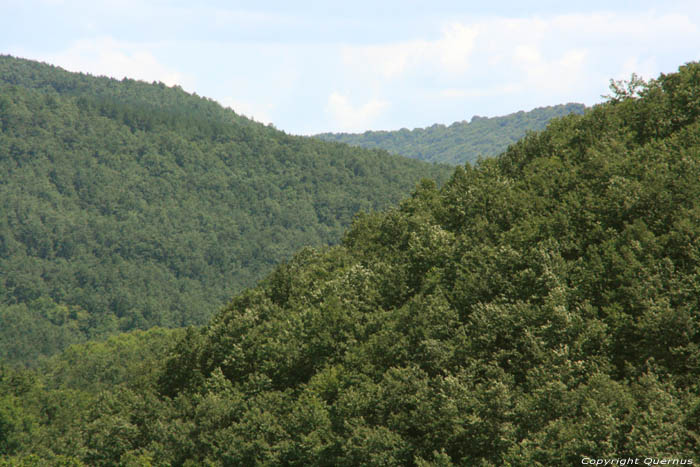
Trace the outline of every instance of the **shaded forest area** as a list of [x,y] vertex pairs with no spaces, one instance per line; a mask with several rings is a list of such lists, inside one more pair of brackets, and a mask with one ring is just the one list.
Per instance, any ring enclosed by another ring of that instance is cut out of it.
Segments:
[[543,130],[552,119],[572,114],[583,114],[586,108],[583,104],[571,103],[539,108],[526,112],[522,111],[504,116],[491,118],[475,116],[469,121],[456,122],[448,126],[436,124],[426,128],[419,128],[411,130],[403,129],[396,131],[368,131],[361,134],[335,133],[324,133],[315,136],[326,141],[343,142],[354,146],[386,150],[392,153],[416,159],[432,162],[459,165],[467,163],[474,163],[481,157],[491,157],[499,155],[529,132]]
[[613,83],[613,96],[582,116],[568,116],[512,145],[502,156],[457,168],[444,187],[426,180],[394,210],[359,215],[338,246],[305,249],[279,266],[258,285],[239,294],[203,328],[125,333],[108,341],[72,347],[38,371],[4,368],[0,377],[0,450],[7,465],[38,465],[43,461],[66,465],[404,465],[409,466],[494,465],[579,465],[584,457],[602,459],[633,457],[698,461],[700,447],[700,64],[691,63],[649,82]]
[[45,64],[3,56],[0,61],[0,360],[31,363],[40,355],[48,355],[72,343],[127,330],[202,324],[235,293],[251,285],[303,246],[335,244],[358,211],[388,208],[408,194],[424,176],[446,180],[451,169],[376,152],[289,135],[239,116],[211,101],[162,84],[100,78],[68,72]]

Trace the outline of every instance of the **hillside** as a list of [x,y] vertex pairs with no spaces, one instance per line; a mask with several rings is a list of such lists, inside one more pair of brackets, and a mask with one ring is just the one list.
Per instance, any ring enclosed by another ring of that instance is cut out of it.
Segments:
[[427,128],[407,129],[396,131],[370,131],[360,134],[336,133],[324,133],[315,136],[319,139],[346,143],[354,146],[384,149],[392,153],[420,160],[457,165],[476,162],[479,157],[490,157],[499,155],[506,150],[508,146],[522,138],[530,131],[543,130],[551,119],[573,114],[584,114],[585,105],[570,103],[569,104],[538,108],[527,112],[522,111],[504,116],[491,118],[474,116],[471,121],[456,122],[448,126],[437,124]]
[[30,362],[74,342],[119,331],[204,323],[230,296],[249,286],[302,246],[335,244],[358,211],[388,208],[407,195],[422,177],[447,179],[449,169],[378,152],[292,136],[242,117],[212,101],[158,84],[102,78],[72,73],[45,64],[2,56],[0,69],[0,360]]
[[154,333],[154,348],[142,352],[155,370],[143,368],[117,376],[115,385],[94,389],[90,381],[109,382],[110,366],[98,364],[101,358],[116,361],[135,354],[139,335],[110,342],[117,356],[104,349],[82,370],[64,362],[80,362],[84,346],[58,357],[43,375],[7,369],[0,379],[2,452],[9,463],[42,459],[73,465],[409,465],[580,465],[591,459],[639,458],[660,465],[697,463],[700,449],[700,137],[700,64],[692,63],[648,83],[615,84],[612,98],[581,116],[569,116],[511,146],[503,156],[458,168],[443,188],[425,180],[396,210],[359,216],[338,246],[303,250],[254,287],[238,295],[205,328],[186,330],[164,359]]

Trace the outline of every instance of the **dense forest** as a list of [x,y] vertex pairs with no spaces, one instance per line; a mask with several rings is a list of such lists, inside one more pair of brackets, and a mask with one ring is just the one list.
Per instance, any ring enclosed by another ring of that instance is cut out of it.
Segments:
[[550,120],[570,114],[583,114],[585,109],[584,104],[567,104],[539,108],[526,112],[522,111],[504,116],[491,118],[474,116],[471,121],[456,122],[448,126],[437,124],[427,128],[403,129],[396,131],[370,131],[360,134],[336,133],[324,133],[315,136],[321,140],[342,142],[359,147],[384,149],[392,153],[426,161],[453,164],[475,163],[479,157],[490,157],[499,155],[506,150],[509,145],[514,143],[523,137],[530,131],[538,131],[544,129]]
[[384,209],[409,194],[423,176],[445,181],[452,169],[387,154],[289,135],[240,116],[210,100],[159,84],[93,77],[26,60],[0,56],[0,360],[31,362],[75,342],[120,331],[202,324],[235,293],[252,284],[303,246],[336,244],[358,210]]
[[203,328],[130,332],[103,342],[73,346],[36,370],[4,368],[0,377],[0,446],[6,465],[316,465],[320,466],[581,465],[583,459],[651,458],[658,463],[700,461],[700,63],[691,63],[649,82],[613,83],[610,99],[585,113],[554,120],[545,131],[530,134],[498,157],[457,168],[444,187],[425,180],[394,210],[359,215],[338,245],[319,249],[306,248],[279,266],[258,285],[239,294]]

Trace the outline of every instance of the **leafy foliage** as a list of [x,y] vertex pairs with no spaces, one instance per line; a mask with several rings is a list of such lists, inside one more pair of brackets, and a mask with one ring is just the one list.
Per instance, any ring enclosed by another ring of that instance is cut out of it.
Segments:
[[427,128],[403,129],[396,131],[370,131],[360,134],[336,133],[324,133],[315,136],[321,140],[343,142],[354,146],[382,149],[411,158],[434,162],[453,164],[475,163],[479,157],[491,157],[499,155],[529,132],[543,130],[552,119],[572,114],[584,114],[585,105],[570,103],[569,104],[543,107],[526,112],[522,111],[505,116],[493,118],[474,116],[471,121],[456,122],[448,126],[437,124]]
[[[457,168],[445,187],[426,180],[396,210],[359,215],[339,245],[321,250],[305,248],[255,286],[239,294],[206,327],[184,331],[162,359],[157,349],[150,356],[154,370],[132,381],[126,372],[109,382],[127,379],[96,395],[84,377],[60,377],[66,370],[40,377],[29,371],[6,372],[0,382],[4,454],[13,461],[30,463],[33,455],[91,465],[483,465],[573,465],[585,458],[657,457],[696,460],[700,447],[700,341],[698,297],[700,285],[700,64],[692,63],[641,86],[636,92],[595,107],[584,116],[569,116],[511,146],[501,157]],[[41,418],[46,411],[41,385],[56,391],[84,390],[90,404],[67,394],[60,404],[74,407],[81,420],[72,426]],[[45,429],[58,437],[50,443],[38,435]],[[108,352],[93,352],[99,362]]]
[[407,194],[423,176],[447,178],[449,168],[419,163],[377,151],[361,150],[289,135],[243,118],[211,101],[174,88],[128,80],[120,81],[67,72],[39,63],[0,56],[0,294],[0,357],[14,361],[33,362],[38,354],[48,355],[72,342],[138,328],[202,324],[233,294],[250,285],[302,246],[336,243],[357,211],[385,208]]

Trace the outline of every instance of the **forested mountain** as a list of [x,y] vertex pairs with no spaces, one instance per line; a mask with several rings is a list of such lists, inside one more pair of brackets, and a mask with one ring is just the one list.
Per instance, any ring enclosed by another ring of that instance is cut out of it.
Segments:
[[[175,345],[163,355],[164,331],[120,336],[96,351],[76,346],[39,372],[5,369],[0,378],[0,449],[9,465],[49,462],[66,465],[409,465],[580,465],[594,459],[640,458],[656,465],[698,463],[700,443],[700,64],[692,63],[648,83],[615,84],[612,98],[581,116],[569,116],[511,146],[502,156],[459,168],[441,189],[426,180],[393,211],[360,215],[338,246],[303,250],[256,286],[236,296],[205,328],[183,331]],[[135,354],[151,364],[113,375],[106,360],[133,362]],[[140,339],[154,343],[138,353]]]
[[396,131],[368,131],[361,134],[335,133],[324,133],[315,136],[321,140],[342,142],[355,146],[384,149],[390,152],[412,158],[433,162],[454,164],[475,163],[479,157],[497,156],[506,150],[508,146],[525,136],[528,131],[536,131],[544,129],[550,120],[570,114],[583,114],[585,109],[584,104],[568,104],[538,108],[527,112],[522,111],[504,116],[491,118],[474,116],[470,122],[456,122],[448,126],[437,124],[427,128],[403,129]]
[[302,246],[336,243],[357,211],[387,208],[408,194],[422,177],[447,179],[450,169],[383,153],[289,135],[239,116],[212,101],[158,84],[100,78],[69,72],[40,63],[3,56],[0,60],[0,360],[33,361],[38,354],[48,354],[71,343],[117,331],[203,323],[235,293],[250,285]]

